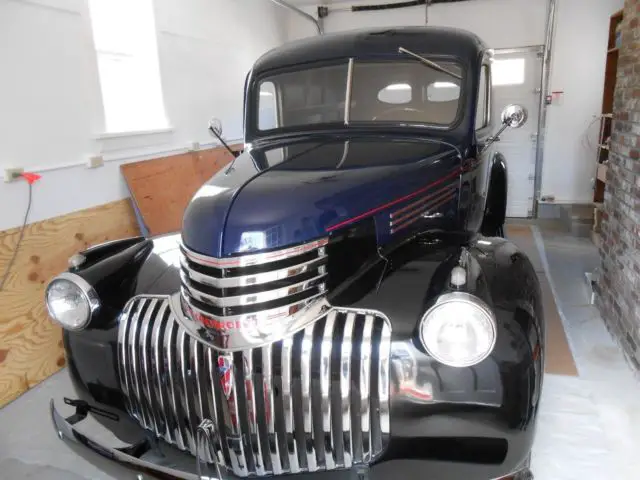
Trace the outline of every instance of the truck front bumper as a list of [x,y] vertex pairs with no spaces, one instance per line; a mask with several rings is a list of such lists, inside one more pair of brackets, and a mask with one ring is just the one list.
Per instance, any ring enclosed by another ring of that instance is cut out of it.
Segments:
[[[161,441],[149,438],[136,444],[120,447],[107,446],[96,439],[103,436],[101,432],[89,433],[83,428],[78,430],[78,425],[88,417],[88,410],[76,406],[76,413],[66,418],[59,412],[53,399],[50,402],[50,412],[54,428],[59,438],[69,444],[81,447],[81,450],[90,451],[116,463],[129,470],[162,479],[205,480],[223,480],[239,478],[224,471],[221,478],[217,475],[213,466],[208,467],[209,471],[199,470],[195,458]],[[306,473],[295,475],[287,475],[288,478],[295,477],[311,480],[385,480],[394,476],[407,480],[486,480],[495,478],[495,466],[424,460],[393,460],[368,466],[360,466],[347,470],[334,470],[327,472]],[[499,479],[503,480],[527,480],[533,478],[527,464],[515,472]],[[91,425],[101,429],[108,430],[101,425]]]

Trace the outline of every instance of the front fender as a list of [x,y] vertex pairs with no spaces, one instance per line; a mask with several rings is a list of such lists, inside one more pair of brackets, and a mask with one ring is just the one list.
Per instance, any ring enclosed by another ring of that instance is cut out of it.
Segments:
[[489,178],[489,187],[484,216],[481,230],[483,234],[491,236],[497,233],[502,234],[502,230],[506,217],[508,186],[508,172],[505,158],[501,153],[497,152],[493,157],[491,162]]
[[[350,292],[346,291],[331,303],[342,301],[347,306],[380,311],[388,317],[392,326],[392,389],[391,422],[392,440],[390,451],[408,450],[425,451],[431,449],[435,438],[441,443],[448,438],[482,438],[506,442],[508,446],[503,464],[514,467],[526,459],[531,447],[542,382],[544,350],[544,323],[539,282],[530,261],[515,245],[501,238],[468,238],[447,234],[440,234],[414,239],[388,253],[369,269],[369,280],[354,281]],[[461,290],[479,297],[492,308],[497,320],[497,338],[495,348],[488,358],[476,365],[466,368],[454,368],[440,364],[426,352],[417,335],[418,325],[425,311],[444,293],[454,290],[449,281],[452,269],[458,265],[464,265],[468,280]]]
[[95,417],[124,442],[135,443],[140,440],[141,429],[127,414],[118,376],[117,348],[119,317],[127,301],[141,293],[162,295],[175,293],[179,288],[179,259],[178,255],[179,233],[148,239],[139,237],[111,242],[93,247],[81,253],[87,259],[80,267],[69,271],[82,277],[94,287],[101,301],[101,307],[87,329],[79,332],[63,331],[63,340],[66,352],[68,369],[78,397],[91,405],[116,413],[120,419],[116,421],[101,416]]

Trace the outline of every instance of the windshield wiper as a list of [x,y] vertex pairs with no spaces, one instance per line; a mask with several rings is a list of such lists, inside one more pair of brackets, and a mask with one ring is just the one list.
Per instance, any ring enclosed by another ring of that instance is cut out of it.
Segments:
[[413,57],[417,59],[424,64],[438,71],[446,74],[450,76],[459,80],[462,80],[462,76],[455,73],[438,64],[419,55],[403,47],[399,47],[398,51],[401,53],[404,53]]

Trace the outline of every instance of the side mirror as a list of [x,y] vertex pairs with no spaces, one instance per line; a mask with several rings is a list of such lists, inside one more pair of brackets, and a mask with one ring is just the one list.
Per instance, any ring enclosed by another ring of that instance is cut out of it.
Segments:
[[209,120],[208,127],[211,131],[216,137],[220,137],[222,134],[223,130],[221,121],[217,118],[214,117]]
[[503,125],[513,128],[519,128],[523,126],[526,122],[528,118],[528,113],[525,107],[519,105],[511,104],[504,108],[501,115],[501,118]]
[[480,153],[484,153],[493,143],[500,140],[500,135],[508,128],[520,128],[526,123],[528,116],[527,110],[523,106],[512,104],[504,108],[501,115],[502,126],[496,134],[489,138],[485,144],[480,146]]
[[217,118],[214,117],[209,120],[208,127],[210,131],[227,150],[235,159],[241,154],[239,152],[232,150],[222,136],[222,125],[221,121]]

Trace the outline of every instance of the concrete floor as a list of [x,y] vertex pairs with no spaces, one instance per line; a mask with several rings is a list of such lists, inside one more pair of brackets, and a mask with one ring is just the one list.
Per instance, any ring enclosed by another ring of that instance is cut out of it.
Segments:
[[[592,271],[599,263],[597,251],[588,239],[574,238],[546,224],[532,224],[535,241],[527,248],[537,248],[543,265],[536,265],[536,270],[544,271],[549,279],[579,373],[578,377],[546,375],[533,455],[533,471],[537,480],[634,479],[640,477],[640,456],[636,452],[640,439],[640,385],[606,330],[597,310],[589,304],[589,293],[584,276],[585,271]],[[103,480],[137,478],[97,456],[82,457],[58,440],[52,429],[48,412],[48,402],[51,397],[59,398],[72,389],[65,371],[49,379],[0,411],[0,479],[20,478],[58,480],[99,479]]]

